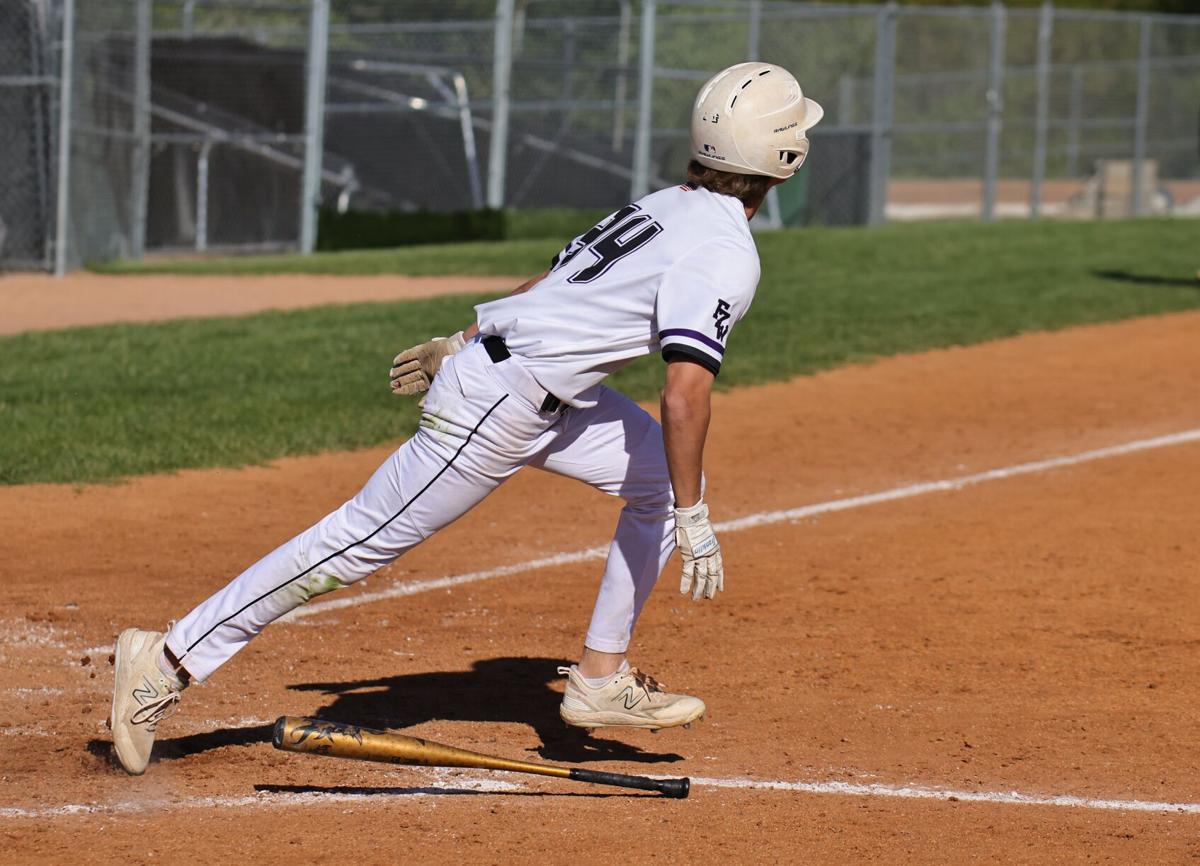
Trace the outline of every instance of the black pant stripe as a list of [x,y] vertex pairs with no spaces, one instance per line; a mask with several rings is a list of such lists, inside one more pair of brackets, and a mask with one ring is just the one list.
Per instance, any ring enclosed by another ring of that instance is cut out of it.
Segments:
[[505,394],[488,410],[471,431],[455,453],[430,481],[395,513],[366,536],[353,542],[311,566],[307,569],[269,591],[262,594],[236,611],[215,624],[189,646],[179,660],[184,661],[186,656],[217,629],[246,610],[333,559],[343,554],[354,547],[371,539],[405,512],[407,508],[423,494],[449,469],[493,411],[509,396]]

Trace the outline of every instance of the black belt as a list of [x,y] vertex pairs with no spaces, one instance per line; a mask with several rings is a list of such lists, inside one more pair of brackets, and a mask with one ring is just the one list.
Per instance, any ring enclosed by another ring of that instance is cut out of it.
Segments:
[[[502,338],[495,335],[489,335],[482,338],[482,344],[493,363],[499,363],[510,358],[511,354]],[[564,404],[560,399],[548,392],[540,408],[541,412],[554,413],[560,411]]]

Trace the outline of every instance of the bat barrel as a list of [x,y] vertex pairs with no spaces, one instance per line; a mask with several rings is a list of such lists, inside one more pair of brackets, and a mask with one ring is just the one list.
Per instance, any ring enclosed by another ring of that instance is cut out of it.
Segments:
[[273,728],[273,744],[277,749],[335,757],[395,764],[470,768],[530,773],[566,778],[570,772],[565,768],[508,759],[466,750],[424,739],[343,723],[304,717],[280,717]]

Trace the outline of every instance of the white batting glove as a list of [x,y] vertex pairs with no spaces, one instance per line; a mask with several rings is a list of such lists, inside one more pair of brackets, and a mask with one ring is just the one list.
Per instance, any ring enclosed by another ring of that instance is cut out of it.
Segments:
[[682,558],[682,576],[680,584],[680,594],[686,594],[691,590],[693,602],[702,597],[712,599],[718,591],[723,591],[724,573],[720,547],[709,519],[708,507],[701,501],[692,507],[674,509],[676,543]]
[[445,358],[463,349],[466,345],[462,330],[447,338],[438,337],[408,349],[396,356],[390,371],[390,385],[393,393],[399,395],[411,395],[427,391]]

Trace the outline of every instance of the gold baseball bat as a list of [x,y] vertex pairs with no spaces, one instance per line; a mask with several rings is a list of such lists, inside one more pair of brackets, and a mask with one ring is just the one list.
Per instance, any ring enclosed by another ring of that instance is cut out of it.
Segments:
[[273,746],[281,750],[394,764],[498,770],[547,776],[591,783],[657,791],[670,798],[687,798],[690,786],[689,778],[661,779],[522,761],[488,755],[414,737],[352,725],[306,717],[280,716],[274,725]]

